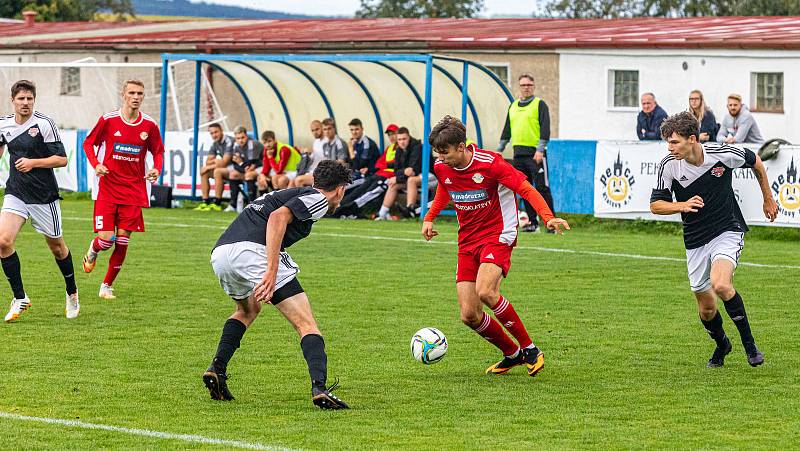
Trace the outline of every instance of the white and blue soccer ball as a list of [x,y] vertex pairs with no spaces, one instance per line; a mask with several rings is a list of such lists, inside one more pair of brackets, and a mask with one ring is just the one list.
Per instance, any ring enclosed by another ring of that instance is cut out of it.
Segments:
[[431,327],[421,329],[414,334],[411,340],[411,351],[414,358],[418,361],[424,364],[432,364],[442,360],[446,353],[448,348],[447,340],[445,336],[440,330]]

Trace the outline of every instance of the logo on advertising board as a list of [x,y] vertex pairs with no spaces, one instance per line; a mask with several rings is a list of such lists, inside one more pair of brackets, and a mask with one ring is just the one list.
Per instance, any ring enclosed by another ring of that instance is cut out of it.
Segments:
[[602,197],[607,204],[612,207],[619,208],[629,203],[632,198],[632,187],[635,182],[633,174],[627,162],[622,163],[620,152],[618,152],[618,156],[612,167],[606,168],[600,177],[600,182],[603,187]]
[[797,177],[797,169],[792,158],[786,170],[785,174],[779,174],[775,181],[772,183],[771,187],[775,195],[779,213],[792,218],[800,212],[800,182]]

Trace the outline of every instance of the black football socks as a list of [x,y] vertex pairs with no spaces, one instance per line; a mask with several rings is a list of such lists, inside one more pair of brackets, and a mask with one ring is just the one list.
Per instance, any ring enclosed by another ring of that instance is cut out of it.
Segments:
[[325,346],[323,337],[317,334],[309,334],[302,337],[301,342],[301,347],[304,357],[307,362],[309,373],[311,379],[312,385],[324,390],[327,377],[327,356],[325,352]]
[[738,292],[735,292],[734,296],[730,299],[724,302],[725,309],[738,330],[743,344],[750,344],[754,343],[754,339],[752,335],[749,323],[742,298]]
[[7,257],[0,259],[2,263],[2,267],[11,287],[15,299],[25,299],[25,293],[21,276],[21,265],[16,251]]
[[705,320],[701,318],[701,322],[711,338],[714,340],[719,348],[725,348],[726,335],[723,328],[723,321],[720,313],[717,309],[715,316],[709,320]]
[[77,291],[77,287],[75,282],[73,262],[72,259],[71,252],[68,251],[68,255],[64,259],[60,260],[56,259],[56,262],[64,278],[66,286],[66,291],[68,295],[74,295]]
[[241,321],[231,318],[229,318],[224,325],[222,333],[215,356],[214,361],[219,363],[224,368],[220,368],[224,371],[227,367],[228,363],[237,349],[240,347],[241,340],[247,328]]

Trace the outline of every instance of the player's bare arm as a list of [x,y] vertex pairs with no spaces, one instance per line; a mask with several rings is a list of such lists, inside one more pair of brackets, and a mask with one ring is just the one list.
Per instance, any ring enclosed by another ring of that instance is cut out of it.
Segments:
[[15,161],[15,166],[17,170],[23,173],[26,173],[36,168],[53,168],[64,167],[67,165],[68,161],[66,157],[55,155],[49,157],[36,159],[24,158],[20,158]]
[[672,202],[661,200],[650,203],[650,209],[653,214],[664,215],[669,215],[677,213],[697,213],[704,205],[703,199],[701,197],[696,195],[685,202]]
[[260,284],[255,289],[255,299],[266,303],[270,301],[275,289],[276,278],[278,270],[280,250],[282,241],[285,234],[287,225],[292,222],[294,216],[289,208],[284,206],[271,213],[267,223],[266,236],[267,269]]
[[764,202],[763,205],[763,210],[765,215],[772,223],[776,219],[778,211],[778,206],[772,195],[767,177],[766,170],[760,157],[761,156],[756,155],[756,162],[753,167],[753,171],[758,181],[762,194]]

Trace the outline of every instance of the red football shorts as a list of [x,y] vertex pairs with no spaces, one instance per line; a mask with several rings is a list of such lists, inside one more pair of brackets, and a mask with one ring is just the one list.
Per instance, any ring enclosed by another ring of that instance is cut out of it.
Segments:
[[483,263],[492,263],[502,268],[503,276],[506,277],[511,265],[511,256],[513,247],[502,243],[493,242],[473,246],[466,250],[459,249],[458,256],[456,282],[460,282],[465,281],[472,282],[476,281],[479,267]]
[[94,232],[109,231],[115,232],[117,228],[130,231],[141,232],[145,231],[144,221],[141,207],[137,206],[115,204],[107,201],[97,200],[94,205]]

